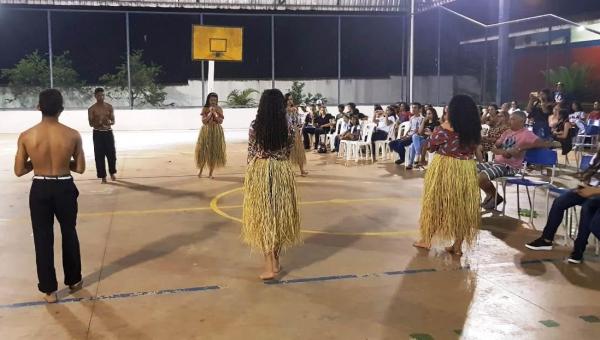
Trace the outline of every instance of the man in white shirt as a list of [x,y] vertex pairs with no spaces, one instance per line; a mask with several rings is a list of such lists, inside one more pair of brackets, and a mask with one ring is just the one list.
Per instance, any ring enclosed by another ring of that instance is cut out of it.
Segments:
[[412,144],[412,135],[418,132],[419,128],[423,121],[422,110],[422,105],[419,103],[412,103],[412,110],[413,116],[409,119],[410,127],[407,135],[399,139],[390,142],[390,149],[398,153],[400,158],[394,163],[399,164],[403,164],[405,160],[406,147]]
[[387,109],[387,111],[383,111],[382,107],[379,105],[375,105],[375,108],[373,118],[373,123],[377,124],[376,128],[373,133],[372,138],[372,143],[373,159],[377,158],[376,157],[375,142],[388,139],[388,135],[393,128],[395,121],[395,116],[391,114],[392,107],[390,105]]

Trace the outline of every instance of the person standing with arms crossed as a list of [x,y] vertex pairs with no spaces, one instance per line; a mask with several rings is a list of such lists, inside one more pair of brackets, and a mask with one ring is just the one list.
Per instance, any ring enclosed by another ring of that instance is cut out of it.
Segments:
[[16,176],[20,177],[32,171],[34,174],[29,199],[30,212],[33,230],[38,280],[38,289],[44,294],[43,299],[49,303],[57,302],[57,280],[54,265],[54,245],[53,224],[55,215],[60,224],[62,239],[63,266],[65,277],[64,283],[73,291],[80,289],[82,285],[80,250],[76,227],[78,191],[71,175],[71,171],[81,174],[85,171],[85,160],[80,133],[60,123],[58,119],[63,109],[63,99],[59,90],[50,89],[40,92],[38,108],[42,113],[42,121],[19,135],[17,153],[15,158],[14,171]]
[[114,182],[116,179],[115,174],[117,173],[116,166],[116,154],[114,136],[111,128],[115,121],[113,106],[105,102],[104,88],[95,88],[94,95],[97,102],[88,109],[88,116],[89,124],[93,129],[93,135],[94,151],[97,177],[102,179],[103,184],[107,183],[106,176],[105,157],[108,163],[110,177]]

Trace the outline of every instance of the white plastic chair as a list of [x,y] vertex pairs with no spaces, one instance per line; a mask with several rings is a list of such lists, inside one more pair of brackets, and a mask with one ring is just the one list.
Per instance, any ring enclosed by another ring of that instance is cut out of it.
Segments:
[[391,155],[391,150],[389,146],[389,144],[393,139],[396,134],[396,128],[392,127],[388,133],[387,139],[385,140],[380,140],[375,142],[375,152],[377,159],[384,160],[388,160],[389,155]]
[[[399,139],[406,136],[408,133],[410,129],[410,123],[411,122],[407,121],[402,123],[398,126],[397,131],[396,138],[391,140]],[[391,159],[393,161],[397,160],[396,159],[395,153],[393,153],[390,149],[390,154],[392,154]],[[388,143],[388,148],[389,146],[389,141]]]
[[332,133],[327,134],[325,138],[326,138],[325,142],[326,146],[328,144],[330,145],[330,149],[333,150],[335,147],[335,137],[339,135],[341,132],[341,127],[343,123],[343,118],[341,118],[337,120],[335,129],[334,129]]
[[[348,146],[349,140],[340,140],[340,143],[337,155],[337,158],[347,158],[347,155],[349,151],[351,151]],[[350,130],[350,133],[354,133],[354,132],[357,128],[361,128],[362,129],[362,127],[352,126]],[[361,129],[361,132],[362,134],[362,130]]]
[[[376,127],[376,123],[368,123],[363,125],[363,127],[361,130],[361,137],[359,141],[351,141],[347,143],[348,145],[349,151],[346,152],[346,161],[353,160],[357,163],[362,159],[367,160],[371,160],[373,163],[372,141],[372,137],[374,130]],[[364,146],[365,153],[362,152]]]

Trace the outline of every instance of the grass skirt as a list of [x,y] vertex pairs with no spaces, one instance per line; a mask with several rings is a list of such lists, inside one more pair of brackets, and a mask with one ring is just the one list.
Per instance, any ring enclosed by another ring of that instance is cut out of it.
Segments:
[[431,242],[434,238],[444,241],[453,241],[457,239],[463,239],[468,245],[472,245],[477,236],[480,225],[480,194],[475,160],[461,160],[451,157],[436,154],[426,173],[424,194],[420,222],[420,231],[423,242]]
[[300,129],[296,129],[294,133],[294,144],[290,156],[290,161],[294,164],[300,166],[304,165],[307,163],[305,151],[302,139],[302,134]]
[[295,178],[290,162],[271,159],[254,159],[249,163],[246,173],[244,187],[243,214],[242,238],[244,243],[248,244],[253,250],[259,250],[266,254],[277,248],[283,250],[301,242],[300,229],[300,218]]
[[202,126],[197,142],[195,150],[195,155],[196,165],[198,169],[203,169],[207,164],[209,168],[223,167],[226,163],[226,149],[223,129],[220,124],[211,122]]

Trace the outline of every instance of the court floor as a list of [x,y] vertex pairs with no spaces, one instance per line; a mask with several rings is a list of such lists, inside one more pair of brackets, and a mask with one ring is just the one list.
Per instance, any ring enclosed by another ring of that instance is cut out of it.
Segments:
[[[84,289],[71,296],[61,285],[61,303],[50,305],[41,302],[36,288],[35,261],[27,200],[31,177],[17,178],[11,173],[17,135],[0,135],[0,185],[3,191],[0,207],[0,323],[1,339],[414,339],[600,339],[600,260],[590,249],[583,264],[577,266],[564,263],[570,248],[558,247],[552,252],[528,252],[523,245],[537,236],[544,223],[545,199],[538,191],[536,211],[540,214],[533,227],[518,220],[514,190],[510,189],[506,217],[485,212],[478,243],[460,259],[445,253],[441,244],[429,252],[415,250],[410,244],[416,241],[424,172],[410,172],[389,162],[345,167],[330,154],[308,153],[310,176],[298,177],[304,244],[287,252],[282,259],[284,271],[279,281],[264,283],[257,278],[261,268],[261,254],[252,253],[240,240],[242,188],[247,146],[239,141],[228,145],[228,167],[216,171],[214,180],[197,178],[192,157],[196,132],[155,132],[117,133],[118,181],[103,185],[96,179],[89,134],[83,134],[89,169],[75,180],[80,192],[78,229],[82,252]],[[59,232],[55,225],[57,274],[62,281]]]

